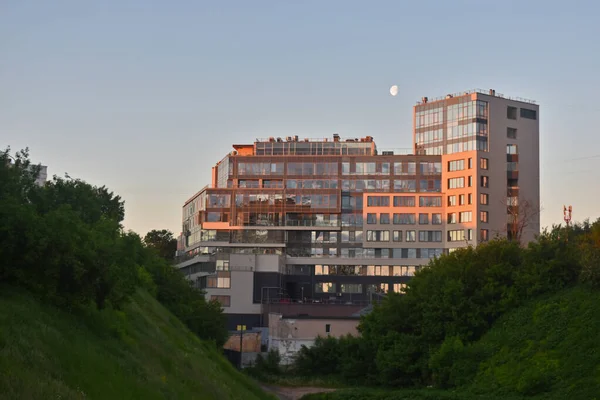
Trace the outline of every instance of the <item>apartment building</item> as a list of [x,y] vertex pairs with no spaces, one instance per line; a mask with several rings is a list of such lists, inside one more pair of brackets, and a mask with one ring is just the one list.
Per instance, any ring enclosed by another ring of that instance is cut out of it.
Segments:
[[472,239],[477,243],[495,236],[518,236],[523,243],[533,240],[540,230],[539,107],[534,101],[520,98],[508,98],[492,89],[486,92],[479,90],[450,95],[431,100],[425,97],[413,109],[414,122],[413,127],[414,149],[416,154],[441,155],[443,168],[442,190],[444,194],[447,220],[447,248],[452,249],[454,243]]
[[212,298],[220,301],[229,317],[229,325],[266,326],[268,313],[293,314],[295,305],[299,314],[349,316],[389,292],[401,292],[412,275],[432,258],[459,247],[478,244],[496,235],[509,236],[516,234],[518,224],[524,241],[531,240],[539,230],[539,215],[528,210],[528,224],[519,224],[515,217],[523,203],[539,208],[539,109],[533,102],[505,97],[492,91],[470,91],[433,100],[424,97],[414,108],[414,147],[409,155],[379,150],[372,137],[307,139],[297,137],[258,139],[252,144],[233,145],[233,150],[213,167],[211,184],[192,196],[183,206],[182,232],[178,243],[179,268]]

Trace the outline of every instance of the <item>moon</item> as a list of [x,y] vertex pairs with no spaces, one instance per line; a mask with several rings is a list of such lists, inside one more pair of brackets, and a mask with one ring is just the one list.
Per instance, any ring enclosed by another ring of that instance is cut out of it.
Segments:
[[390,93],[392,96],[396,96],[398,93],[398,86],[396,85],[392,85],[390,89]]

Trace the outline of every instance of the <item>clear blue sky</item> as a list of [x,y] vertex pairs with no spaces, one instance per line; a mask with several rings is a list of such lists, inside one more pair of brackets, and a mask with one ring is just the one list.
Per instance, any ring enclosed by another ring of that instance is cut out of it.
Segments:
[[[536,99],[541,105],[542,225],[561,221],[563,203],[574,205],[574,218],[600,217],[600,133],[597,120],[600,113],[600,5],[595,1],[510,0],[396,1],[194,1],[108,0],[104,1],[56,0],[50,1],[0,0],[0,145],[17,149],[30,146],[32,158],[49,166],[49,174],[69,174],[99,185],[105,184],[126,199],[126,226],[142,234],[153,228],[168,228],[179,234],[182,202],[210,181],[210,168],[230,150],[232,142],[251,142],[257,137],[297,135],[304,137],[328,137],[335,132],[351,137],[372,135],[381,149],[411,147],[411,106],[424,95],[434,97],[471,88],[493,88],[503,94]],[[392,98],[388,91],[391,84],[399,84],[401,94]]]

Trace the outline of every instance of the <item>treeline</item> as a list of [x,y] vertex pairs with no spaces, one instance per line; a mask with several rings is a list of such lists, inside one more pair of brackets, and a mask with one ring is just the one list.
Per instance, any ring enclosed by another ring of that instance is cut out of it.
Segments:
[[553,293],[573,285],[589,286],[596,289],[600,287],[600,219],[592,224],[586,222],[567,229],[556,227],[541,234],[537,240],[524,247],[515,242],[497,239],[474,248],[461,249],[436,259],[416,274],[409,284],[405,294],[390,294],[368,315],[362,318],[359,327],[361,337],[319,338],[314,347],[301,349],[293,366],[294,373],[308,378],[333,379],[353,385],[406,387],[433,386],[443,388],[458,387],[468,383],[473,379],[484,356],[469,346],[483,336],[499,317],[536,297]]
[[79,179],[55,177],[43,186],[34,184],[40,168],[31,164],[27,150],[17,152],[12,158],[8,149],[0,155],[0,284],[17,285],[28,289],[44,300],[74,312],[88,307],[121,309],[138,287],[145,288],[201,338],[214,341],[220,348],[226,339],[225,318],[219,303],[206,301],[203,293],[196,289],[171,263],[175,252],[169,250],[174,241],[169,231],[152,231],[144,240],[134,232],[125,232],[121,223],[124,218],[124,201],[105,187],[93,186]]

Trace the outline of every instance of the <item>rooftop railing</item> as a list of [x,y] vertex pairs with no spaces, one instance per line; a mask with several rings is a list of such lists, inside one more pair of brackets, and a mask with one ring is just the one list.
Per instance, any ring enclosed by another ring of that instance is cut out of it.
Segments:
[[504,94],[493,91],[476,88],[465,91],[458,92],[437,97],[433,98],[427,98],[427,102],[417,101],[417,105],[427,104],[431,102],[434,102],[454,97],[458,97],[474,93],[478,93],[487,95],[495,97],[503,98],[509,100],[516,101],[533,104],[537,104],[535,100],[519,97],[515,97],[505,96]]
[[350,137],[346,138],[340,137],[337,138],[333,137],[328,137],[312,138],[297,136],[289,136],[281,137],[256,138],[254,143],[262,143],[266,142],[277,143],[288,143],[292,142],[297,143],[325,142],[330,143],[357,143],[370,144],[374,142],[373,136],[359,137]]

